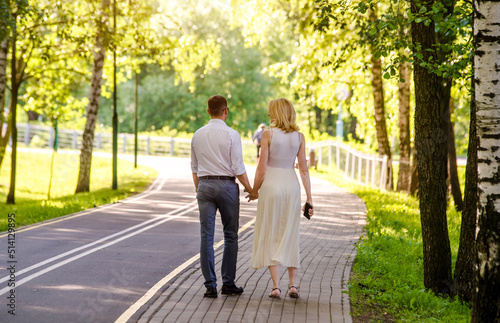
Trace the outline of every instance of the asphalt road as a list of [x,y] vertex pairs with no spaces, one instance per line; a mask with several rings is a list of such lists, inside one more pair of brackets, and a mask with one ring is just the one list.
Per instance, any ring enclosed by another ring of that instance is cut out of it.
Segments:
[[[17,230],[14,235],[2,234],[0,240],[0,322],[114,322],[128,309],[132,318],[141,314],[170,283],[169,277],[176,275],[190,264],[196,265],[199,248],[199,226],[196,200],[188,159],[140,156],[139,162],[161,169],[160,176],[146,192],[115,204],[103,206],[59,219]],[[246,203],[241,185],[241,201],[240,227],[253,223],[257,202]],[[222,239],[221,224],[218,220],[215,243]],[[134,304],[138,307],[130,312],[130,307]],[[250,175],[254,170],[246,169]]]

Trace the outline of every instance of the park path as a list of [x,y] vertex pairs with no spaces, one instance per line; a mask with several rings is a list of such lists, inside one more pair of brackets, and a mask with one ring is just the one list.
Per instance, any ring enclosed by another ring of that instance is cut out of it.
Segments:
[[[199,227],[194,193],[188,159],[145,156],[139,156],[139,163],[160,170],[159,178],[148,192],[116,203],[26,228],[16,235],[20,269],[31,272],[16,272],[17,314],[15,318],[7,314],[7,306],[0,310],[0,322],[29,322],[253,322],[351,322],[349,298],[345,292],[355,254],[355,244],[359,239],[365,224],[366,206],[359,197],[343,191],[324,180],[312,178],[315,214],[311,221],[301,218],[301,266],[299,273],[300,298],[296,300],[285,296],[278,300],[267,297],[272,285],[267,269],[254,270],[249,267],[252,244],[256,202],[247,203],[241,193],[240,230],[237,283],[245,289],[243,295],[203,299],[203,280],[199,266]],[[220,272],[222,238],[221,225],[218,220],[215,244],[217,272]],[[286,292],[287,276],[286,270],[283,274],[283,296]],[[0,236],[0,245],[7,246],[6,235]],[[248,166],[249,177],[253,176],[255,169]],[[4,254],[0,254],[2,268],[6,261]],[[124,159],[132,160],[134,156],[120,155]]]
[[[148,305],[135,304],[115,322],[250,322],[301,322],[352,322],[347,285],[356,251],[355,244],[359,240],[365,225],[366,207],[363,201],[355,195],[346,192],[322,179],[312,178],[315,215],[310,221],[302,217],[300,242],[301,265],[299,272],[300,299],[290,299],[286,294],[287,272],[282,267],[282,299],[272,299],[267,296],[273,286],[267,269],[254,270],[249,267],[253,237],[253,219],[240,231],[237,278],[237,286],[244,286],[245,292],[239,296],[225,296],[219,293],[219,297],[215,299],[203,298],[204,289],[202,273],[197,260],[180,274],[170,281],[168,287],[160,291],[155,290],[156,300]],[[249,212],[255,214],[255,203],[241,202],[241,214],[246,217]],[[220,273],[223,247],[220,242],[216,246],[216,272]],[[248,173],[253,178],[254,168],[249,168]]]

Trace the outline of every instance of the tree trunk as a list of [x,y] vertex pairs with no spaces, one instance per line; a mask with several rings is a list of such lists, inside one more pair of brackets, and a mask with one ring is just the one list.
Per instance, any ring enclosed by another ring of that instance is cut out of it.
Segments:
[[[9,40],[7,36],[1,43],[0,50],[0,169],[5,155],[6,148],[10,136],[10,132],[11,125],[9,116],[4,115],[5,98],[5,94],[7,79],[6,74],[7,60],[7,56],[9,45]],[[3,126],[6,121],[8,125],[5,134]]]
[[[422,228],[424,275],[424,284],[426,288],[438,294],[445,294],[450,292],[452,279],[451,270],[451,252],[447,226],[446,209],[447,148],[448,134],[449,107],[443,104],[444,99],[440,98],[443,91],[443,80],[435,74],[428,71],[418,59],[414,62],[415,106],[415,145],[418,157],[418,169],[420,209]],[[436,38],[434,21],[427,25],[412,21],[412,41],[415,46],[421,45],[422,60],[426,62],[433,56],[433,60],[436,61],[436,53],[425,50],[433,48]],[[419,1],[417,6],[416,0],[411,0],[411,12],[416,15],[420,10],[421,6],[432,7],[434,1]]]
[[40,115],[40,114],[36,113],[38,112],[32,111],[26,111],[28,117],[28,121],[37,121]]
[[349,132],[347,133],[351,134],[352,139],[353,139],[356,141],[360,140],[359,139],[357,136],[356,131],[357,123],[357,119],[355,116],[351,116],[351,118],[349,126]]
[[410,195],[416,195],[418,191],[418,161],[416,149],[415,147],[413,150],[413,160],[411,166],[411,172],[410,191]]
[[466,302],[472,301],[473,281],[473,269],[476,255],[475,251],[475,236],[477,216],[477,146],[476,115],[474,86],[474,82],[472,82],[471,97],[469,139],[466,171],[465,194],[465,205],[462,214],[459,248],[455,267],[452,294],[452,298],[457,297]]
[[93,145],[95,126],[97,119],[101,90],[102,76],[105,57],[105,53],[107,46],[106,36],[104,31],[109,15],[109,10],[110,0],[102,0],[102,17],[101,24],[96,39],[96,45],[94,53],[94,61],[89,98],[89,104],[87,110],[87,115],[86,124],[82,140],[82,146],[80,154],[80,165],[77,185],[75,193],[86,192],[90,191],[90,176]]
[[321,113],[322,111],[319,107],[315,106],[314,107],[315,117],[316,129],[317,129],[321,132],[322,121],[322,117]]
[[474,0],[475,15],[474,22],[475,53],[474,58],[476,119],[478,142],[478,191],[479,195],[478,206],[478,228],[476,244],[477,250],[477,267],[475,271],[475,283],[472,302],[472,313],[471,322],[500,322],[500,160],[499,156],[500,142],[500,89],[498,83],[500,79],[500,26],[497,21],[500,14],[500,1],[482,1]]
[[[16,171],[17,151],[17,137],[16,114],[17,105],[18,99],[18,95],[19,85],[17,77],[16,54],[16,45],[17,37],[16,28],[13,28],[13,35],[11,39],[12,43],[11,71],[11,104],[10,102],[11,126],[12,149],[11,156],[11,170],[10,185],[9,192],[7,196],[6,204],[15,204]],[[14,16],[14,22],[16,19]]]
[[407,62],[399,66],[400,75],[405,81],[404,83],[400,82],[398,83],[399,93],[398,91],[399,101],[399,120],[400,142],[400,156],[398,178],[397,191],[410,191],[411,171],[411,143],[410,120],[410,96],[411,74],[410,63]]
[[454,110],[454,102],[451,98],[449,102],[450,110],[450,116],[448,138],[448,171],[449,179],[451,187],[451,193],[454,199],[455,207],[457,211],[463,211],[464,207],[458,174],[457,165],[457,159],[455,143],[454,124],[451,120],[451,116]]
[[[392,172],[392,157],[388,138],[385,115],[385,107],[383,91],[382,70],[381,58],[376,58],[372,53],[371,57],[372,69],[372,88],[374,99],[374,113],[379,155],[387,155],[387,172],[386,189],[393,189]],[[372,10],[370,10],[370,21],[375,21],[377,18],[376,13]]]
[[12,115],[9,111],[9,114],[6,120],[2,121],[2,134],[3,132],[3,122],[6,122],[7,126],[5,132],[0,140],[0,169],[2,164],[6,153],[6,148],[8,144],[11,133],[11,125],[12,127],[11,118]]
[[7,36],[1,43],[0,48],[0,107],[3,114],[3,109],[5,105],[5,92],[7,80],[6,73],[7,61],[7,57],[9,45],[9,40]]

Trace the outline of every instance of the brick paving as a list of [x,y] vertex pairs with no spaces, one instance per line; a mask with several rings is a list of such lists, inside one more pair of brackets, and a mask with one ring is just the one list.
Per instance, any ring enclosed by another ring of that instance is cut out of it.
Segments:
[[[354,245],[359,239],[365,224],[366,206],[359,197],[341,190],[325,181],[312,178],[315,215],[310,221],[302,218],[300,243],[301,265],[298,274],[300,293],[300,299],[293,299],[286,295],[286,287],[288,283],[288,274],[285,267],[281,267],[282,299],[272,299],[268,297],[272,287],[271,277],[267,269],[255,270],[249,267],[253,238],[253,225],[240,234],[236,285],[244,287],[244,293],[239,296],[227,296],[219,294],[222,283],[219,278],[218,285],[219,297],[214,299],[203,298],[204,289],[202,276],[198,261],[179,275],[175,279],[159,296],[140,317],[138,322],[166,322],[170,323],[205,322],[301,322],[351,322],[349,298],[345,292],[356,250]],[[219,277],[223,248],[219,247],[215,250],[216,271]],[[255,203],[247,203],[242,200],[241,214],[255,212]]]

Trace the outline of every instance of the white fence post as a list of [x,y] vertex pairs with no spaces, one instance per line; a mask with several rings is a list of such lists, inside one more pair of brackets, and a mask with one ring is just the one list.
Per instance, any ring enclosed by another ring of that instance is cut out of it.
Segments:
[[97,133],[97,149],[101,149],[102,147],[102,142],[101,133]]
[[327,146],[328,150],[328,167],[330,168],[332,164],[332,150],[331,152],[332,148],[331,141],[329,141]]
[[318,164],[317,162],[318,167],[322,165],[322,148],[321,144],[319,145],[318,146]]
[[352,157],[352,161],[351,178],[354,179],[355,179],[355,175],[354,177],[355,171],[355,160],[357,156],[358,155],[354,152],[353,151]]
[[368,184],[369,182],[369,174],[370,166],[369,168],[370,164],[370,159],[367,158],[366,161],[366,171],[365,180],[365,184]]
[[122,136],[122,144],[123,142],[122,146],[123,145],[122,149],[122,153],[126,153],[126,144],[127,140],[125,132]]
[[382,164],[380,180],[380,189],[385,189],[386,187],[387,171],[387,157],[388,156],[384,155],[382,160]]
[[376,158],[377,157],[373,156],[372,161],[372,172],[371,183],[374,187],[375,183],[375,179],[376,165]]
[[73,132],[72,143],[72,147],[73,149],[77,149],[77,132],[75,129]]
[[31,127],[30,123],[27,123],[25,127],[24,138],[24,142],[26,146],[28,146],[30,142],[30,131]]
[[339,169],[340,169],[340,146],[337,142],[336,144],[336,164]]
[[346,155],[345,170],[345,175],[348,176],[349,161],[350,151],[348,149],[344,149],[346,150]]
[[174,139],[175,138],[171,137],[170,144],[170,156],[174,156]]
[[358,158],[359,158],[358,165],[358,181],[361,182],[361,176],[362,162],[361,153]]
[[53,128],[51,128],[53,127],[49,128],[49,135],[48,148],[53,147],[54,142],[55,138],[55,132]]

